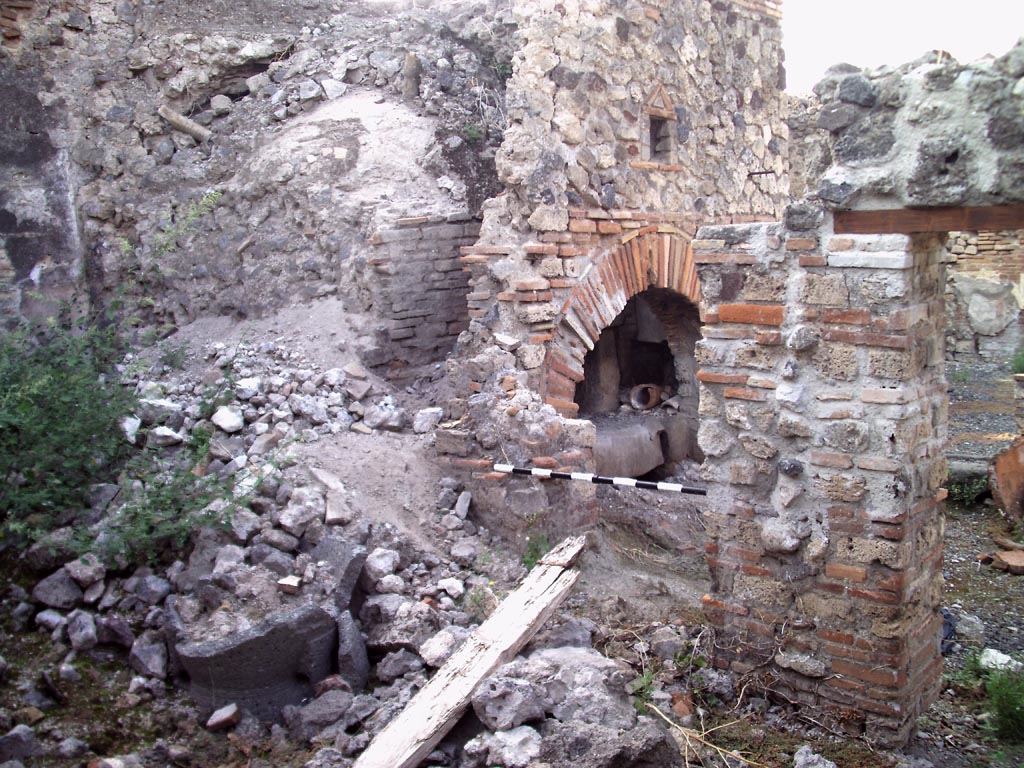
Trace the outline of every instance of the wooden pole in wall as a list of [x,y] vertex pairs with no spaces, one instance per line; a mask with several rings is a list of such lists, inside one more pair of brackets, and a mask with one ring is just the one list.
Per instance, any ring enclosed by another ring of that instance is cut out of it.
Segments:
[[165,105],[161,105],[158,109],[158,114],[162,117],[174,128],[191,136],[199,142],[203,142],[207,140],[212,136],[212,132],[194,121],[171,109]]

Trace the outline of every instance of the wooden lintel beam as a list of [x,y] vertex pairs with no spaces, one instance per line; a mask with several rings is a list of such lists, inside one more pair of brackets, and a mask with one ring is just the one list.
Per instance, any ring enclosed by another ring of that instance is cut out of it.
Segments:
[[839,234],[888,234],[892,233],[911,234],[915,233],[986,230],[991,231],[1024,229],[1024,205],[1005,205],[977,207],[955,207],[924,209],[904,209],[836,211],[834,215],[834,233]]

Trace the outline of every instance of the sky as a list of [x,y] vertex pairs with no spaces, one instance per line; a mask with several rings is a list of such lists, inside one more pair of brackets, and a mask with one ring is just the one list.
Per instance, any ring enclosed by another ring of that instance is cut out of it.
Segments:
[[989,53],[999,56],[1011,48],[1024,34],[1024,0],[843,0],[783,0],[783,45],[786,53],[787,91],[799,95],[807,94],[829,66],[843,61],[864,68],[886,64],[897,65],[911,61],[934,49],[946,50],[962,63],[974,61]]

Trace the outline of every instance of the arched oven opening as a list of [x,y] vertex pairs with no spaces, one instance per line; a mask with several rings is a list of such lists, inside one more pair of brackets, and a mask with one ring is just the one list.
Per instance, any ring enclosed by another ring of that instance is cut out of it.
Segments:
[[617,318],[606,328],[584,361],[584,380],[576,387],[575,402],[580,406],[580,416],[594,421],[597,428],[596,462],[598,474],[660,480],[676,475],[682,462],[701,462],[703,458],[697,445],[698,393],[694,347],[700,336],[699,310],[695,304],[678,293],[664,288],[651,288],[631,298]]

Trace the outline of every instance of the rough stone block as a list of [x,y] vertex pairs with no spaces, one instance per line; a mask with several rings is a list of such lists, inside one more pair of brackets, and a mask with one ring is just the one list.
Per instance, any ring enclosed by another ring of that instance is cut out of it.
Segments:
[[199,642],[184,642],[177,645],[176,651],[182,667],[190,679],[190,692],[202,710],[211,711],[233,701],[262,720],[280,721],[283,706],[297,704],[313,694],[313,683],[331,673],[337,633],[337,623],[327,612],[317,606],[307,605],[292,611],[271,617],[249,629],[223,638]]

